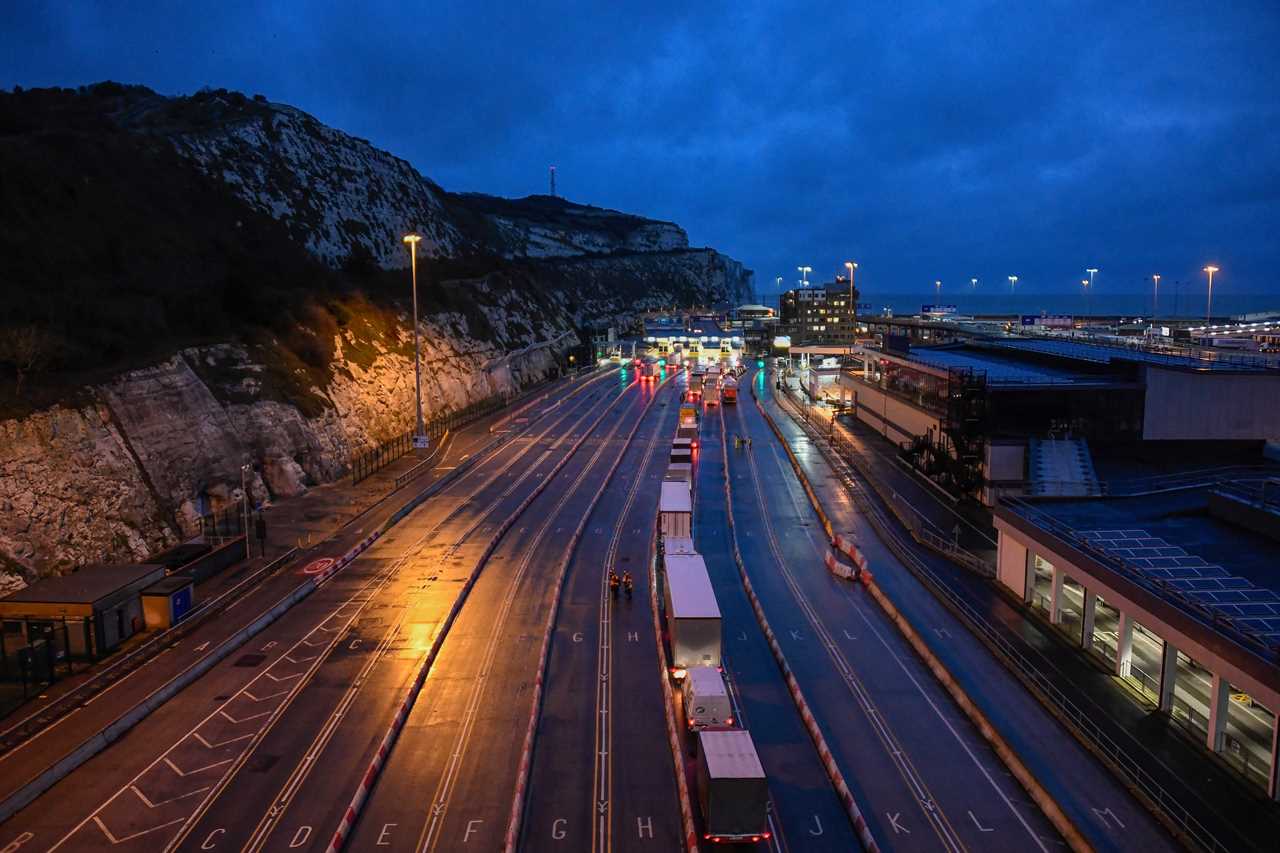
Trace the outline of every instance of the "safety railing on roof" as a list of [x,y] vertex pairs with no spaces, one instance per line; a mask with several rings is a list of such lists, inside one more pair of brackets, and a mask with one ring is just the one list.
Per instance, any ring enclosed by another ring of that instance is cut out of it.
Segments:
[[1128,559],[1099,546],[1074,527],[1042,510],[1024,498],[1010,497],[1002,499],[1001,503],[1038,527],[1051,533],[1104,566],[1171,602],[1200,622],[1232,639],[1272,663],[1280,662],[1280,647],[1221,611],[1191,597],[1168,580],[1151,574]]

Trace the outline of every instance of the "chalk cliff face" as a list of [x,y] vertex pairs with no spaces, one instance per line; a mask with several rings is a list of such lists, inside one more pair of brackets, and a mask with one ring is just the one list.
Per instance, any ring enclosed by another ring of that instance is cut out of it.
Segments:
[[[648,308],[742,301],[750,291],[751,271],[710,249],[691,249],[680,226],[543,196],[514,200],[446,192],[405,161],[289,107],[223,90],[170,99],[140,87],[103,84],[85,89],[0,93],[0,168],[39,162],[15,206],[0,186],[0,322],[9,311],[26,323],[58,322],[69,379],[51,405],[11,407],[19,414],[0,417],[0,570],[0,586],[94,561],[139,558],[197,534],[199,517],[239,500],[242,463],[258,466],[248,486],[255,501],[282,499],[343,475],[352,455],[409,429],[413,411],[412,338],[401,271],[409,258],[399,238],[408,229],[423,234],[422,376],[427,417],[497,395],[508,396],[558,372],[584,326],[626,323]],[[70,212],[100,226],[73,261],[45,247],[25,258],[17,254]],[[35,306],[30,290],[34,275],[65,284],[68,294],[94,294],[104,316],[67,315],[55,290]],[[94,203],[128,215],[114,231]],[[99,369],[107,345],[120,366],[112,376]],[[0,390],[12,389],[15,376],[0,357]],[[185,220],[183,210],[198,197],[201,217]],[[166,348],[132,351],[161,334]],[[201,279],[175,276],[194,260]],[[102,162],[94,172],[76,170],[96,155]],[[313,281],[324,278],[324,299],[312,296]],[[129,335],[141,317],[153,333]],[[54,382],[52,372],[27,383]],[[46,190],[65,175],[65,188]]]

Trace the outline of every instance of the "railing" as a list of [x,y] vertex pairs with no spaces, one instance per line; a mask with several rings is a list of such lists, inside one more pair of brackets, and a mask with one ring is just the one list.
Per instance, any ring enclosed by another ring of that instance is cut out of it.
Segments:
[[1021,498],[1003,498],[1002,504],[1008,506],[1028,521],[1053,534],[1106,567],[1179,606],[1186,613],[1212,629],[1228,636],[1268,661],[1274,663],[1280,660],[1280,649],[1255,632],[1239,625],[1231,617],[1188,596],[1180,589],[1163,579],[1151,575],[1122,557],[1099,547],[1068,524],[1042,511],[1033,504]]
[[[1231,849],[1156,780],[1147,768],[1160,765],[1159,759],[1144,749],[1134,756],[1119,744],[1098,724],[1098,709],[1082,709],[1058,686],[1060,676],[1043,672],[1021,649],[1008,639],[924,563],[901,537],[878,506],[866,493],[857,477],[866,475],[860,468],[856,477],[848,462],[837,458],[832,464],[858,509],[867,518],[884,543],[913,575],[968,626],[1044,704],[1059,719],[1120,774],[1154,807],[1191,840],[1210,853],[1227,853]],[[810,425],[796,419],[821,449],[826,440]]]
[[[950,536],[908,502],[902,499],[894,488],[882,480],[874,471],[874,466],[832,419],[829,431],[824,437],[836,453],[847,461],[858,460],[857,468],[916,541],[969,569],[985,577],[995,577],[996,569],[993,563],[962,547]],[[784,395],[807,416],[807,405],[798,398],[788,384],[783,384]]]
[[[350,467],[353,485],[382,469],[411,450],[414,431],[410,430],[356,456],[352,457]],[[497,394],[475,402],[461,409],[443,414],[433,418],[424,424],[424,434],[433,439],[438,439],[447,432],[470,423],[507,405],[514,395]]]

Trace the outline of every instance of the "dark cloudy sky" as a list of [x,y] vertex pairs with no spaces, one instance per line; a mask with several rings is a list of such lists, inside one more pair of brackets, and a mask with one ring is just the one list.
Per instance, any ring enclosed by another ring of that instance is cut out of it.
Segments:
[[166,93],[188,93],[206,85],[266,94],[396,153],[448,188],[516,196],[545,191],[547,164],[556,163],[563,196],[679,222],[697,245],[711,245],[749,263],[763,286],[805,262],[829,279],[845,258],[859,261],[859,283],[876,292],[920,291],[940,277],[948,290],[978,275],[987,287],[1015,272],[1031,290],[1076,288],[1084,267],[1099,266],[1098,292],[1139,292],[1153,273],[1193,280],[1208,261],[1224,268],[1214,287],[1230,293],[1280,290],[1280,3],[1261,2],[841,2],[826,4],[767,2],[378,2],[218,3],[27,3],[9,5],[0,39],[0,86],[75,85],[105,79],[141,83]]

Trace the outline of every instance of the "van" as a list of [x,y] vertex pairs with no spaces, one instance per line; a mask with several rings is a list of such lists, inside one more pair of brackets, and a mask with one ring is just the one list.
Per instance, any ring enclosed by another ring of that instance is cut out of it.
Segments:
[[728,727],[734,724],[731,701],[722,674],[718,668],[709,666],[695,666],[688,669],[686,679],[681,683],[687,727],[690,731]]

